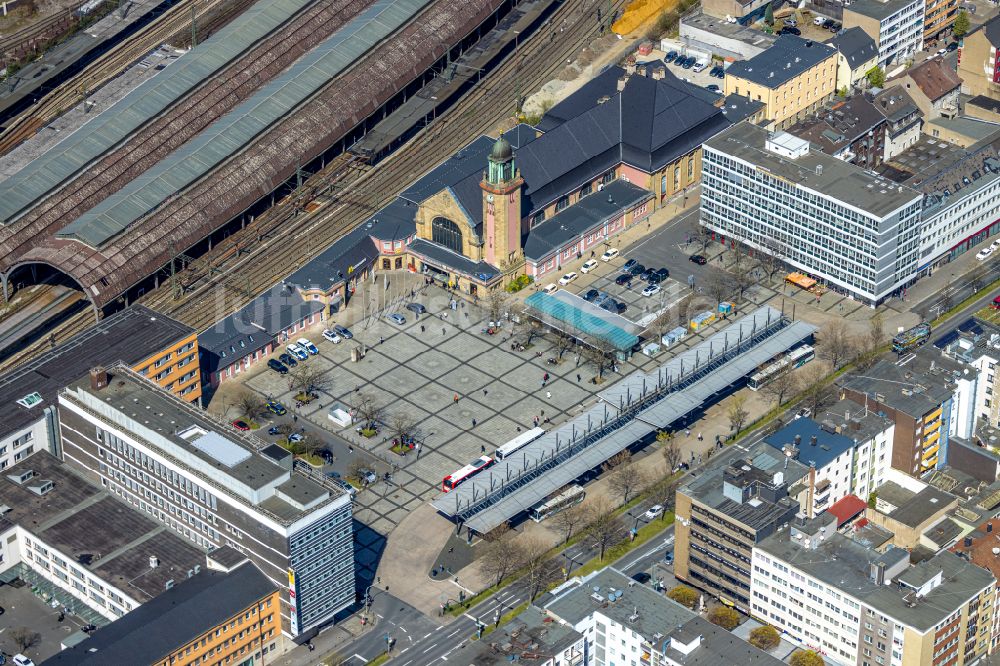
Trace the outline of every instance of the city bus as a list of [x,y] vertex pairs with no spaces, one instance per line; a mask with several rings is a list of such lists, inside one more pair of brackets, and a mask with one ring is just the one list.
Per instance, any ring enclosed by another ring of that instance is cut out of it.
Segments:
[[543,428],[535,427],[521,434],[495,450],[495,456],[496,460],[503,460],[533,441],[539,438],[545,431]]
[[929,323],[923,322],[893,337],[892,342],[892,348],[895,353],[900,354],[911,351],[922,345],[928,340],[931,333],[931,327]]
[[765,386],[777,377],[787,371],[799,368],[815,358],[814,348],[809,345],[804,345],[795,349],[778,359],[768,364],[760,370],[752,375],[748,381],[748,388],[755,391]]
[[494,459],[488,456],[482,456],[467,465],[453,473],[445,477],[442,482],[442,491],[446,493],[449,492],[466,480],[491,466],[495,462]]
[[582,486],[576,485],[572,485],[565,490],[554,497],[539,504],[532,508],[530,512],[530,518],[536,522],[540,522],[548,517],[568,508],[576,505],[582,502],[585,497],[585,492]]

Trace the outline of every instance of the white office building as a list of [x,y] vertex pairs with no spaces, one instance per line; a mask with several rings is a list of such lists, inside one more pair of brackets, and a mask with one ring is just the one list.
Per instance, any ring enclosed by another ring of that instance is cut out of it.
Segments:
[[855,0],[845,5],[843,27],[846,29],[857,26],[862,28],[875,40],[878,47],[878,64],[883,67],[904,62],[922,48],[925,12],[925,0]]
[[763,128],[740,122],[704,143],[700,223],[730,241],[737,241],[767,253],[778,253],[785,262],[828,285],[874,307],[914,280],[919,256],[922,194],[871,174],[854,165],[810,149],[809,142],[782,132],[772,134]]

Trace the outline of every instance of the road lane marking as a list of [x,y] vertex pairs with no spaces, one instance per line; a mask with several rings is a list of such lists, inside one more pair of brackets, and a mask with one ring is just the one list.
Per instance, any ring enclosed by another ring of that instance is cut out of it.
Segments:
[[399,625],[400,630],[408,634],[408,631],[403,626]]
[[[358,659],[362,662],[367,664],[369,660],[356,653],[352,656]],[[405,664],[402,666],[406,666]]]
[[422,654],[425,654],[430,651],[434,649],[435,649],[436,645],[432,645],[422,652]]

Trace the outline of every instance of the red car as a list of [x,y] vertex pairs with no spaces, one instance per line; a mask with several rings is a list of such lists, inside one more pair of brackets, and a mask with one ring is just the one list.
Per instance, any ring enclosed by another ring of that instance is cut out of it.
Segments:
[[247,423],[241,420],[234,420],[231,424],[235,429],[242,431],[249,431],[250,427]]

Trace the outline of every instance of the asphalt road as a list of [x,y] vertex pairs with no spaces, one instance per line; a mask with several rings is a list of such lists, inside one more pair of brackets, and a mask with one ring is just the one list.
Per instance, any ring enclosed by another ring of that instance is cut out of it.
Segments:
[[[956,281],[953,277],[947,289],[912,306],[910,310],[920,314],[927,319],[933,319],[977,292],[982,286],[992,282],[1000,277],[1000,261],[994,259],[986,261],[983,265],[984,273],[982,277],[977,280],[970,280],[965,276],[960,276]],[[948,270],[947,267],[937,270]]]

